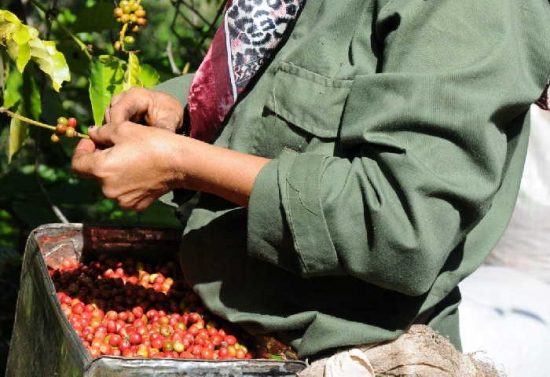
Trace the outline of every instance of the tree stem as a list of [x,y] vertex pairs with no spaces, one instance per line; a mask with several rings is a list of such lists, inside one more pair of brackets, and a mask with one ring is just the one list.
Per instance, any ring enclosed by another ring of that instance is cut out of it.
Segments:
[[[6,114],[10,117],[15,118],[21,121],[32,125],[51,130],[55,132],[57,127],[50,125],[34,120],[13,112],[3,107],[0,107],[0,113],[4,113]],[[82,138],[89,138],[89,136],[78,132],[76,132],[76,136]]]

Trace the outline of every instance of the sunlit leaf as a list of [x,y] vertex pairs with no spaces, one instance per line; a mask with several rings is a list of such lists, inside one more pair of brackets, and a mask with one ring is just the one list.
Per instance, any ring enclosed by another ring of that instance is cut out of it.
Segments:
[[6,10],[0,10],[0,22],[2,22],[4,21],[11,24],[21,24],[21,21],[13,13]]
[[133,87],[142,86],[139,79],[140,71],[140,65],[139,60],[137,56],[134,52],[130,52],[128,57],[128,61],[124,78],[123,86],[123,90],[127,90]]
[[125,72],[125,63],[121,60],[113,56],[103,55],[98,58],[93,58],[91,62],[89,94],[93,112],[94,121],[96,125],[102,125],[105,111],[109,105],[112,97],[122,91]]
[[30,59],[30,47],[28,43],[31,38],[36,37],[37,33],[36,29],[23,25],[12,13],[5,11],[0,11],[0,36],[5,42],[9,56],[16,62],[17,68],[21,73]]
[[28,43],[18,44],[12,40],[7,41],[7,48],[8,54],[16,63],[17,68],[19,72],[23,72],[24,69],[31,58],[30,47]]
[[158,84],[159,83],[159,79],[160,77],[157,71],[151,66],[147,64],[142,64],[140,68],[139,79],[140,82],[142,87],[148,88],[152,87]]
[[36,62],[40,69],[51,78],[53,87],[57,92],[64,81],[70,81],[70,73],[64,55],[58,51],[53,41],[44,41],[38,38],[39,33],[36,29],[24,24],[11,12],[4,10],[0,10],[0,44],[5,46],[10,57],[14,60],[19,71],[23,72],[27,64],[31,59]]
[[63,54],[57,50],[54,42],[50,41],[43,41],[39,39],[31,39],[29,43],[31,50],[31,57],[38,65],[43,72],[50,76],[53,88],[58,92],[63,82],[64,81],[70,81],[70,72]]
[[37,33],[30,31],[34,29],[30,27],[23,27],[23,25],[19,25],[22,27],[20,27],[13,33],[12,38],[16,43],[20,45],[29,42],[30,39],[35,38],[37,37]]

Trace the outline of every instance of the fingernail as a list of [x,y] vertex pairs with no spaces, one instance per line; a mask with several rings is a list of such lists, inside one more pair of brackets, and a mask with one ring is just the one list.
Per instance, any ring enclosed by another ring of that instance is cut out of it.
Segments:
[[92,131],[96,129],[96,127],[97,126],[93,125],[89,127],[88,130],[88,131]]

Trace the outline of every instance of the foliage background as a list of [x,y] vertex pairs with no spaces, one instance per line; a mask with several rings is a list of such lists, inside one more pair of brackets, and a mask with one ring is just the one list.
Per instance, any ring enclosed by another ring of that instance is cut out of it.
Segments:
[[[104,198],[96,182],[79,179],[70,172],[70,159],[76,141],[64,138],[61,144],[50,143],[50,132],[31,126],[31,138],[8,165],[6,156],[9,119],[0,116],[0,374],[4,374],[14,313],[21,259],[27,235],[33,228],[45,223],[60,222],[59,212],[71,222],[179,227],[172,210],[161,204],[156,204],[143,213],[122,210],[112,201]],[[68,30],[90,47],[93,55],[114,54],[112,43],[117,39],[119,26],[112,15],[116,2],[108,0],[1,0],[0,9],[10,10],[26,23],[40,30],[42,38],[56,41],[58,49],[65,54],[72,76],[71,82],[64,84],[60,93],[55,93],[42,75],[37,75],[42,93],[42,112],[40,120],[53,125],[58,116],[75,116],[83,126],[93,123],[88,91],[89,60],[64,29]],[[203,57],[219,22],[224,0],[143,0],[142,5],[146,8],[149,25],[138,33],[136,44],[141,62],[152,65],[159,73],[162,81],[197,68]],[[6,76],[0,72],[0,88],[4,87]],[[47,12],[40,12],[36,5],[41,5]]]

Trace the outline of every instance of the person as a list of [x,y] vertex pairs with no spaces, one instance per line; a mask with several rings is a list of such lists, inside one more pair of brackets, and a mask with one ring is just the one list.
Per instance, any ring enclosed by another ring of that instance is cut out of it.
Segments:
[[104,126],[90,129],[90,140],[81,140],[73,155],[73,171],[100,181],[105,196],[116,199],[122,207],[142,210],[171,190],[180,199],[195,191],[194,206],[185,220],[180,257],[185,277],[212,312],[251,331],[273,334],[297,350],[301,358],[316,359],[350,347],[393,340],[414,324],[427,324],[460,348],[458,320],[459,282],[481,264],[504,230],[513,209],[523,165],[529,130],[527,111],[544,86],[550,66],[550,3],[540,0],[439,1],[359,0],[337,1],[242,1],[230,4],[210,50],[196,75],[168,81],[154,90],[134,89],[113,98]]

